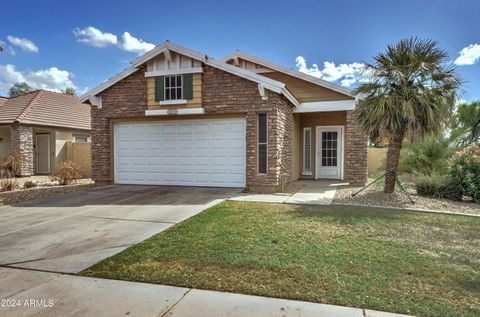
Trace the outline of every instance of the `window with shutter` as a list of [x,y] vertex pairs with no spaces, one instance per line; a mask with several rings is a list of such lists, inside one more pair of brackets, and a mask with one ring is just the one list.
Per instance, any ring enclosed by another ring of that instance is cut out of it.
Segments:
[[182,75],[174,75],[162,76],[156,77],[155,82],[155,101],[162,103],[172,102],[189,100],[193,99],[193,74],[184,74]]
[[311,164],[311,142],[312,144],[311,137],[311,128],[304,128],[303,135],[303,165],[303,175],[312,175]]

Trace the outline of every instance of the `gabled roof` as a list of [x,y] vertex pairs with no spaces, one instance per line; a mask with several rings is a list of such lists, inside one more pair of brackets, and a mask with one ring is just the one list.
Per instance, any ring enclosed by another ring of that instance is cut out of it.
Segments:
[[222,61],[226,63],[231,60],[235,58],[240,58],[247,61],[260,65],[273,70],[279,72],[301,79],[323,87],[351,97],[355,97],[355,96],[350,89],[344,87],[301,72],[293,69],[288,68],[254,56],[248,54],[240,51],[236,51],[224,57]]
[[199,60],[205,64],[238,76],[257,83],[263,86],[267,89],[284,95],[288,99],[296,106],[299,103],[287,88],[285,84],[280,82],[228,64],[220,61],[217,61],[206,55],[173,43],[169,41],[165,41],[165,42],[157,46],[132,62],[132,66],[124,70],[88,92],[79,98],[81,102],[85,102],[89,100],[89,98],[94,97],[119,81],[139,70],[139,67],[151,59],[169,50],[191,58]]
[[0,124],[11,124],[15,122],[23,124],[37,125],[84,130],[91,130],[90,106],[86,104],[80,103],[76,97],[70,95],[44,90],[37,90],[9,98],[0,97]]

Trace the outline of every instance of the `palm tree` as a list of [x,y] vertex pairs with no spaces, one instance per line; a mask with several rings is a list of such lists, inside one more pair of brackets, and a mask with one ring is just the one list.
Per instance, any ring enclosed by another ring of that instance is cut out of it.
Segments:
[[384,193],[390,193],[394,191],[403,140],[407,137],[412,141],[422,139],[427,135],[439,132],[449,118],[449,110],[455,96],[462,82],[454,67],[448,60],[448,55],[445,51],[438,48],[436,41],[412,38],[402,40],[395,45],[388,45],[386,52],[375,55],[373,64],[367,64],[364,71],[370,81],[361,85],[354,92],[361,97],[355,112],[358,123],[369,135],[388,139]]

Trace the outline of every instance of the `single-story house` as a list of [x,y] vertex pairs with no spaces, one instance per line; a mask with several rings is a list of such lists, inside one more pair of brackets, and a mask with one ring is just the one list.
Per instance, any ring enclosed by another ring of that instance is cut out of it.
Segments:
[[79,101],[92,104],[92,173],[95,181],[123,184],[179,185],[190,186],[244,187],[252,191],[272,192],[282,190],[287,183],[299,179],[319,179],[323,178],[343,180],[352,184],[365,184],[367,177],[367,137],[356,124],[352,112],[356,105],[356,99],[349,89],[238,51],[219,61],[206,55],[167,41],[132,62],[131,66],[85,94]]
[[66,155],[65,143],[69,141],[76,142],[88,142],[90,138],[91,122],[89,105],[80,103],[76,97],[70,95],[44,90],[37,90],[12,97],[0,97],[0,156],[15,152],[22,153],[26,163],[21,172],[21,176],[29,176],[35,174],[49,175],[55,172],[56,163],[65,160]]

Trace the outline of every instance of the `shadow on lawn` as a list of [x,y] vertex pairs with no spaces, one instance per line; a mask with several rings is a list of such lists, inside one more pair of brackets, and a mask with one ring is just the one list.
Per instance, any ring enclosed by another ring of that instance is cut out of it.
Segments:
[[365,207],[341,205],[317,206],[298,205],[288,211],[293,215],[300,218],[327,218],[330,220],[336,220],[347,223],[366,221],[405,221],[406,217],[418,216],[422,215],[418,212],[406,210],[401,210],[373,207]]

